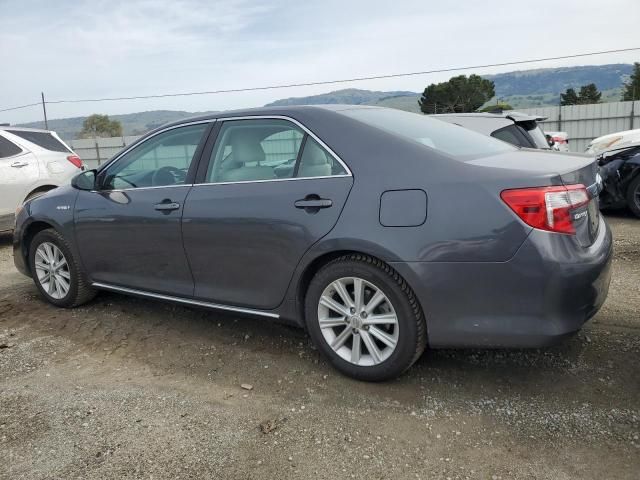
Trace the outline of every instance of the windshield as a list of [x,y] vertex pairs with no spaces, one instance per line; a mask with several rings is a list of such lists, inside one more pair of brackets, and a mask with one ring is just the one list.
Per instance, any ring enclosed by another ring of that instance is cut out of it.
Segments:
[[472,158],[497,154],[517,150],[515,147],[506,143],[456,125],[422,115],[398,110],[379,108],[354,108],[339,111],[343,114],[378,128],[410,139],[451,156],[459,158]]

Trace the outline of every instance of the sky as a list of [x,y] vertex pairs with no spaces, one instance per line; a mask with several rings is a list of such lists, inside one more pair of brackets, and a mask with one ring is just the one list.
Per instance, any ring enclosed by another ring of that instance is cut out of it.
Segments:
[[[520,2],[496,0],[478,1],[380,0],[294,0],[208,0],[0,0],[0,109],[38,102],[43,91],[48,101],[204,91],[307,82],[485,64],[640,46],[637,24],[640,14],[639,0],[609,0],[605,3],[582,0]],[[113,114],[162,109],[196,111],[218,110],[261,106],[276,99],[317,94],[344,88],[421,91],[431,82],[446,81],[454,72],[332,85],[173,98],[47,105],[49,119],[100,113]],[[534,68],[640,62],[639,51],[545,62],[523,66],[500,67],[461,72],[485,74]],[[0,113],[0,122],[18,123],[43,119],[39,106]]]

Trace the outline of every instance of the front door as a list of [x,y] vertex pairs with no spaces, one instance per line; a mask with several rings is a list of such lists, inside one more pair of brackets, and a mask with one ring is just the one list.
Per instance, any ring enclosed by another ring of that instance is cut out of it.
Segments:
[[195,297],[222,304],[272,310],[281,303],[295,269],[303,254],[318,240],[329,232],[336,223],[352,184],[352,177],[343,164],[302,128],[286,120],[262,118],[249,120],[228,120],[222,124],[214,146],[206,148],[202,161],[209,160],[201,183],[194,185],[187,198],[183,218],[183,232],[185,248],[195,280]]
[[76,241],[84,264],[94,282],[180,296],[191,296],[193,292],[193,280],[185,255],[182,242],[181,221],[185,200],[190,189],[200,146],[208,128],[207,122],[174,128],[158,133],[130,150],[100,173],[98,177],[99,191],[80,191],[75,208]]

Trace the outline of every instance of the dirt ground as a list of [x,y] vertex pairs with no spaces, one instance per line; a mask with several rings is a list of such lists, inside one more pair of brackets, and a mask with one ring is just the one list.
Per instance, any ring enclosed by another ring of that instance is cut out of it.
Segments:
[[9,236],[0,237],[0,479],[170,478],[285,479],[301,478],[440,479],[479,478],[640,479],[640,221],[621,215],[607,217],[616,238],[614,272],[609,298],[601,311],[577,336],[554,348],[524,351],[490,350],[428,351],[406,375],[388,384],[366,384],[343,377],[326,365],[303,332],[278,324],[104,293],[89,305],[75,310],[59,310],[41,301],[32,282],[14,270]]

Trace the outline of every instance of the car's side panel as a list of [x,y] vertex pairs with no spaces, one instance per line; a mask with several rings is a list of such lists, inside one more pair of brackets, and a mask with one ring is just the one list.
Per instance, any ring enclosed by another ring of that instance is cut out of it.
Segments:
[[40,171],[37,158],[30,152],[26,152],[10,157],[4,158],[0,158],[0,216],[13,215],[16,207],[22,203],[27,195],[38,182],[40,175]]

